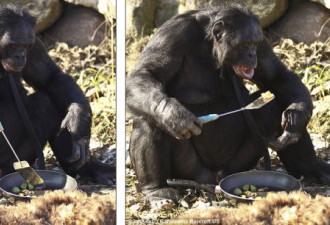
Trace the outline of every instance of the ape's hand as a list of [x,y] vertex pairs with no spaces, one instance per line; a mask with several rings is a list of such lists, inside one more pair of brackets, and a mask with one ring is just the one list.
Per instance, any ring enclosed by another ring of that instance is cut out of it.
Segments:
[[71,135],[73,146],[73,152],[72,156],[68,159],[70,163],[76,162],[74,164],[74,169],[72,170],[77,170],[90,160],[89,143],[90,138],[91,122],[91,112],[87,107],[77,103],[72,103],[69,108],[67,113],[64,119],[61,124],[60,132],[66,128]]
[[172,131],[172,134],[175,138],[180,139],[188,139],[193,135],[195,136],[200,134],[201,132],[201,126],[202,126],[196,117],[192,114],[191,113],[188,117],[178,123]]
[[165,130],[173,136],[178,139],[188,139],[193,135],[198,135],[201,133],[201,129],[202,125],[198,120],[196,116],[189,111],[175,100],[173,102],[172,100],[172,105],[168,104],[165,110],[163,111],[162,116],[162,123]]
[[281,124],[283,131],[282,135],[275,140],[270,142],[269,145],[273,150],[278,151],[290,145],[298,142],[301,136],[306,128],[307,125],[311,116],[305,109],[302,105],[298,103],[293,103],[295,104],[291,104],[284,112],[283,111]]

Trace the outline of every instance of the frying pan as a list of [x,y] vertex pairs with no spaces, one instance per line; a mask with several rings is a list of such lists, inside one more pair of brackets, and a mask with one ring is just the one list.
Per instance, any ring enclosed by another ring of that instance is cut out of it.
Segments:
[[301,190],[302,186],[299,180],[289,175],[277,172],[271,171],[264,171],[251,171],[236,173],[226,177],[220,181],[219,185],[221,191],[226,197],[230,199],[234,199],[240,202],[254,201],[254,199],[249,199],[234,195],[232,193],[235,188],[241,188],[245,184],[253,184],[258,188],[265,187],[269,187],[270,190],[278,191],[282,191],[289,192],[295,190]]
[[[48,190],[73,190],[77,189],[77,183],[75,179],[68,175],[54,171],[40,170],[35,170],[44,181],[45,188],[43,189]],[[12,173],[5,176],[0,179],[0,189],[6,197],[13,197],[16,199],[22,200],[26,200],[31,199],[37,197],[24,196],[20,196],[17,194],[12,193],[11,190],[14,186],[20,187],[23,182],[25,182],[24,178],[18,173],[16,173],[18,172]],[[40,194],[36,193],[41,196],[43,191],[40,191]]]

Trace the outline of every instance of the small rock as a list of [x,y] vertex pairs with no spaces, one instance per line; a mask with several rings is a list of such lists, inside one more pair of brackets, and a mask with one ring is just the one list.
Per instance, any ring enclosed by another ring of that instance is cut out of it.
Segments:
[[31,14],[33,16],[37,18],[36,32],[38,33],[44,30],[49,27],[53,24],[60,18],[62,11],[62,4],[60,0],[37,0],[39,1],[31,0],[1,0],[0,6],[5,5],[9,3],[13,3],[21,7]]
[[98,11],[99,13],[110,16],[112,18],[116,18],[116,1],[114,0],[63,0],[66,2],[71,3],[77,5],[81,5],[83,6],[92,8]]
[[330,9],[330,0],[312,0],[310,1],[316,2],[323,5],[329,9]]
[[136,212],[140,210],[141,208],[140,203],[139,203],[132,205],[130,208],[130,209],[132,212]]
[[102,155],[102,162],[105,163],[106,163],[112,166],[116,166],[116,145],[111,145],[113,146],[110,146],[108,150]]
[[270,27],[270,31],[271,39],[285,38],[289,38],[298,43],[302,42],[306,44],[310,44],[318,40],[322,42],[326,41],[330,34],[330,21],[329,23],[330,11],[322,5],[316,3],[305,1],[298,1],[292,1],[288,10],[283,17],[282,17],[274,24]]
[[43,40],[47,46],[55,43],[56,42],[64,42],[71,46],[77,46],[83,48],[91,44],[98,45],[104,40],[105,36],[105,20],[104,16],[100,14],[94,9],[88,8],[81,6],[67,6],[60,20],[49,29],[43,33]]
[[271,1],[265,0],[244,0],[246,1],[238,0],[214,1],[206,0],[200,1],[202,0],[182,0],[180,5],[179,12],[180,13],[187,10],[199,9],[212,6],[218,6],[222,7],[224,5],[228,5],[234,3],[240,4],[245,7],[249,7],[253,13],[254,13],[259,17],[262,28],[266,27],[274,22],[283,15],[286,10],[288,6],[288,0],[275,0]]
[[187,201],[183,200],[181,201],[180,202],[181,206],[185,208],[189,208],[189,203],[188,205]]
[[224,200],[220,202],[214,201],[213,200],[211,205],[213,206],[222,207],[232,207],[232,203],[231,205],[227,200]]
[[192,208],[206,208],[210,207],[211,203],[209,202],[197,201],[193,204]]
[[10,204],[10,200],[9,202],[6,198],[1,198],[0,201],[0,205],[6,205]]

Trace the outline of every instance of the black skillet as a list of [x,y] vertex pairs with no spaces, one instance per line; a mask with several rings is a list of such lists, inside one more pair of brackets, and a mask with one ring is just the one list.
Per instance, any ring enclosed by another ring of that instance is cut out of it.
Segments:
[[[75,179],[68,175],[54,171],[40,170],[35,170],[44,181],[44,190],[73,190],[77,189],[77,183]],[[16,172],[5,176],[0,179],[0,189],[6,197],[13,197],[19,200],[26,200],[31,199],[37,197],[24,196],[20,196],[11,192],[12,188],[15,186],[20,187],[25,180]],[[42,195],[44,191],[36,191],[37,196]]]
[[240,201],[252,201],[255,199],[249,199],[238,196],[232,194],[234,189],[238,187],[238,188],[242,188],[243,184],[252,184],[259,188],[263,187],[267,187],[271,190],[278,192],[279,191],[283,191],[288,192],[296,190],[301,190],[302,186],[299,180],[289,175],[277,172],[271,171],[249,171],[243,172],[233,174],[228,176],[221,180],[219,184],[221,192],[228,198],[233,199]]

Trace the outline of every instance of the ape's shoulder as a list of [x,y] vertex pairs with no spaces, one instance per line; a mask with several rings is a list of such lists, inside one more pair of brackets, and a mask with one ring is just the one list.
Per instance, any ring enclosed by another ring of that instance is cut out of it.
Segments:
[[149,45],[159,44],[164,43],[182,43],[186,44],[198,41],[204,40],[206,35],[205,28],[210,22],[210,17],[198,10],[193,10],[173,17],[166,22],[161,26],[159,27],[157,31],[153,36],[149,43]]

